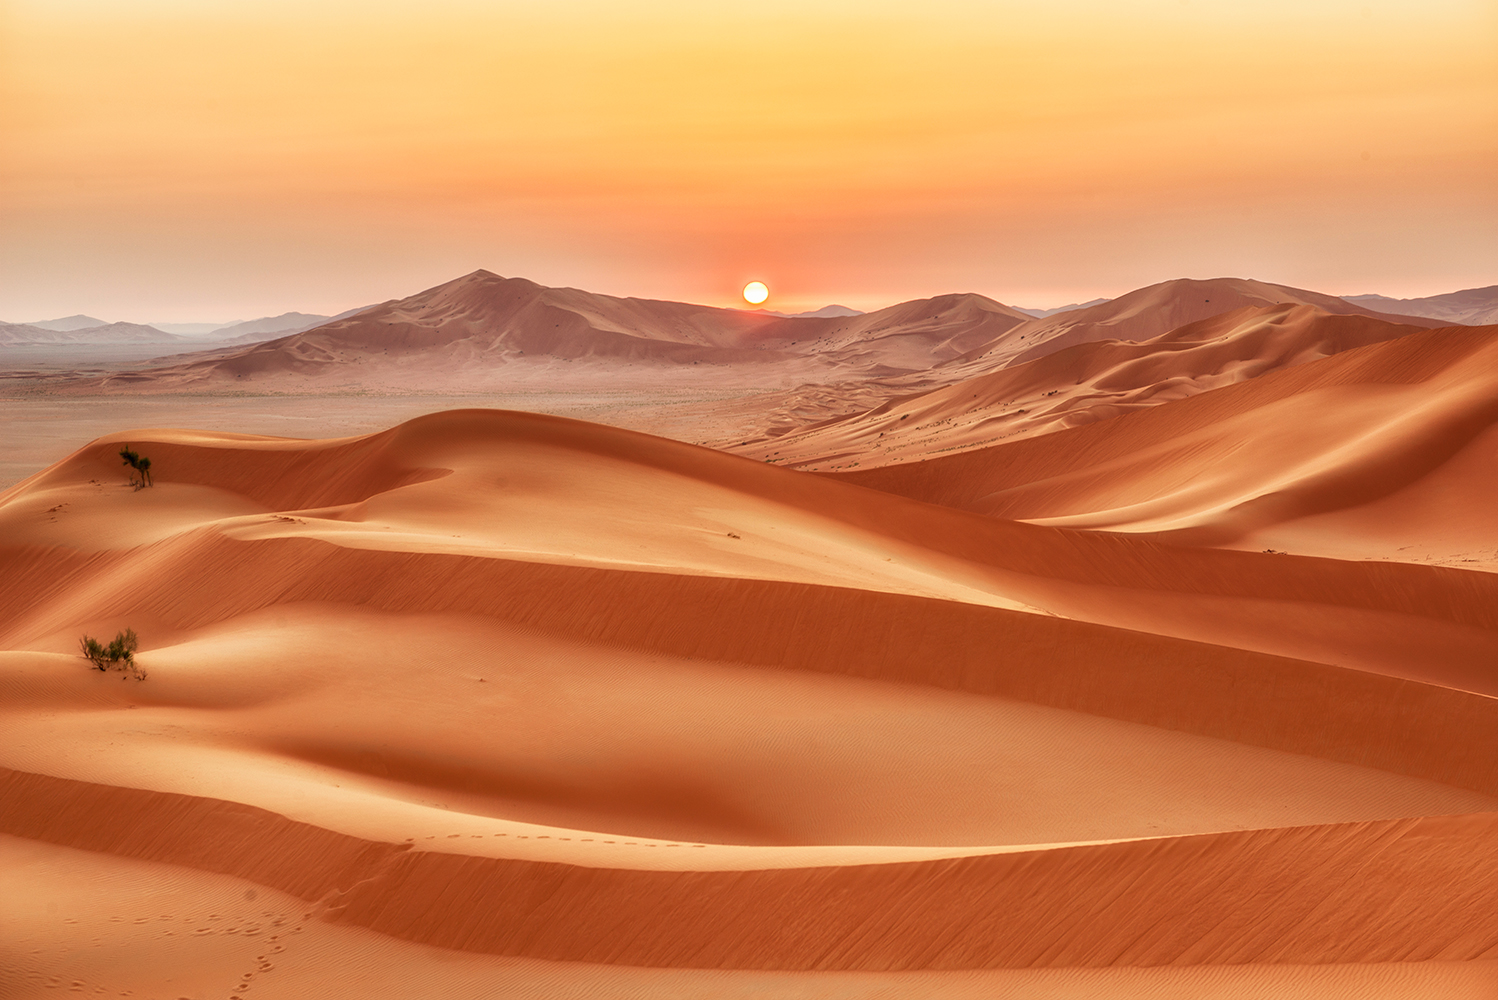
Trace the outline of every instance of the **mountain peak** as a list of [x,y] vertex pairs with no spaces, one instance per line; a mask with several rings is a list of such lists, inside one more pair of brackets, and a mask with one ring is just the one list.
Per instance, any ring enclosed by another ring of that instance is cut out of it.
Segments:
[[110,325],[106,321],[82,314],[76,314],[71,316],[50,320],[36,321],[25,324],[36,328],[60,332],[69,332],[85,329],[103,327]]

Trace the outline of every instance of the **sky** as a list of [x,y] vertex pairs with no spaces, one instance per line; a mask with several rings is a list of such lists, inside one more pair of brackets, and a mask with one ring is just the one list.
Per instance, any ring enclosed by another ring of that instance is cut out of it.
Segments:
[[1490,0],[922,0],[769,0],[759,3],[448,0],[0,0],[0,321],[21,322],[77,313],[138,322],[230,321],[295,310],[325,314],[413,293],[479,268],[598,292],[732,305],[749,279],[769,285],[768,308],[790,311],[836,302],[862,309],[944,292],[976,291],[1015,305],[1047,308],[1179,277],[1245,276],[1338,294],[1426,295],[1498,282],[1498,4]]

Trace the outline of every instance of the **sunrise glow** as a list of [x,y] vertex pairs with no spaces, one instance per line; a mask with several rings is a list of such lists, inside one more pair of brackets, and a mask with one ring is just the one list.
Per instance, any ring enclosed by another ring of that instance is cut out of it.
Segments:
[[595,290],[729,305],[747,266],[772,263],[783,307],[876,306],[910,297],[964,289],[1038,306],[1083,300],[1178,276],[1248,275],[1341,293],[1427,294],[1491,282],[1498,260],[1492,224],[1498,205],[1498,8],[1475,0],[1266,2],[1160,0],[850,5],[832,0],[717,9],[660,0],[630,6],[573,0],[544,5],[437,0],[431,4],[18,0],[4,5],[0,194],[5,206],[0,318],[91,310],[143,320],[248,315],[293,307],[330,312],[414,291],[476,267]]

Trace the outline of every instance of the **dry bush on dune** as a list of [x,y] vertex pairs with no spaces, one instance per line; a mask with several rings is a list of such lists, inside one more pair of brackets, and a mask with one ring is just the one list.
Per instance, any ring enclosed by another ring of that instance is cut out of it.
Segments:
[[99,671],[118,669],[140,680],[144,680],[147,675],[136,666],[133,655],[138,647],[138,639],[133,630],[128,628],[121,632],[106,646],[88,635],[81,636],[80,643],[82,653]]
[[138,481],[133,474],[128,481],[138,490],[151,485],[151,460],[147,457],[142,457],[127,445],[120,450],[119,454],[124,464],[137,471],[141,475]]

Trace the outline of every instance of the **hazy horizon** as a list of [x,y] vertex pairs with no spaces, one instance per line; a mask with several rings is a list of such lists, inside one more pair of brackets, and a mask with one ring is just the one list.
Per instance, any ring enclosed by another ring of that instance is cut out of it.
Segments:
[[768,308],[791,313],[835,302],[862,309],[964,289],[1036,309],[1109,296],[1170,278],[1233,275],[1339,294],[1417,297],[1490,284],[1498,272],[1498,9],[1479,1],[1256,3],[1167,0],[855,5],[829,0],[719,12],[662,0],[629,6],[573,0],[538,9],[521,4],[223,2],[205,9],[175,0],[13,0],[0,15],[7,41],[4,93],[0,316],[11,322],[77,313],[166,324],[303,312],[330,314],[433,286],[476,268],[614,295],[733,305],[747,279],[769,283]]
[[[254,316],[241,316],[224,320],[181,319],[163,320],[147,320],[134,317],[94,317],[106,324],[121,322],[155,327],[165,332],[189,338],[200,337],[225,328],[292,313],[303,313],[307,311],[290,307]],[[856,308],[861,312],[871,312],[898,304],[906,300],[875,302],[859,306],[851,306],[845,301],[828,300],[819,302],[795,303],[768,311],[792,316],[834,306]],[[1138,289],[1130,288],[1114,295],[1100,296],[1068,302],[1042,305],[989,296],[1004,304],[1023,311],[1051,313],[1113,299]],[[0,322],[30,325],[50,323],[88,313],[72,312],[20,321],[0,315]],[[750,312],[769,306],[752,306],[742,301],[728,303],[690,303],[723,308],[743,309]],[[1386,295],[1381,292],[1326,292],[1349,300],[1368,295]],[[379,304],[377,301],[351,306],[321,314],[330,316]],[[387,297],[381,301],[397,300],[427,290],[418,288]],[[973,291],[950,289],[945,291],[936,291],[917,298],[927,298],[945,294],[963,294]],[[1239,278],[1262,280],[1250,275],[1217,275],[1210,278]],[[1438,295],[1465,290],[1453,288],[1431,294]],[[1427,296],[1386,296],[1397,299],[1422,298]],[[615,295],[619,297],[645,298],[641,296]],[[523,275],[506,275],[505,277],[527,277]],[[595,288],[581,290],[596,293]],[[1305,289],[1309,291],[1327,291],[1323,289]],[[1273,282],[1277,284],[1290,284],[1285,282]]]

